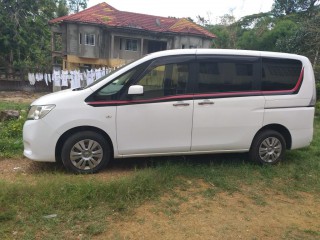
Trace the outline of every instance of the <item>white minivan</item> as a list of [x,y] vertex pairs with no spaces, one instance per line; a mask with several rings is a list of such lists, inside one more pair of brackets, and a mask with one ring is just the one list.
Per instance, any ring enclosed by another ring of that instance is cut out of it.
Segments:
[[314,73],[309,60],[304,56],[282,53],[236,50],[200,49],[183,49],[158,52],[148,55],[117,70],[84,88],[66,90],[41,97],[32,103],[23,129],[24,155],[32,160],[50,162],[61,160],[66,168],[76,173],[93,173],[99,171],[113,158],[149,156],[198,154],[240,152],[249,152],[249,157],[261,163],[274,164],[280,160],[286,149],[295,149],[308,146],[312,140],[316,97]]

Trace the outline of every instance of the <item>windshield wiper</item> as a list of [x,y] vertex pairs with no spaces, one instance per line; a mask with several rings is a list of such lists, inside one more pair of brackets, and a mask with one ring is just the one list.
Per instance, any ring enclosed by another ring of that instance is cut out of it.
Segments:
[[72,91],[76,91],[83,90],[85,88],[83,87],[78,87],[80,88],[76,88],[72,89]]

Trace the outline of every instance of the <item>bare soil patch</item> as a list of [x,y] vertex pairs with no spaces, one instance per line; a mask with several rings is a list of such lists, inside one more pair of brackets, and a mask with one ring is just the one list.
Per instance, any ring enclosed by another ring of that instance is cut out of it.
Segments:
[[275,191],[256,191],[264,194],[261,196],[254,195],[255,189],[250,188],[244,188],[239,192],[231,194],[222,192],[214,194],[213,196],[204,196],[203,192],[209,189],[214,191],[214,187],[207,184],[201,181],[190,182],[190,188],[186,189],[178,189],[172,194],[163,196],[160,201],[152,202],[147,203],[135,210],[132,215],[125,218],[113,218],[108,221],[108,231],[105,235],[97,236],[96,239],[128,239],[132,240],[151,239],[174,239],[179,240],[192,239],[273,239],[320,239],[319,231],[320,229],[320,215],[319,200],[310,194],[300,193],[298,197],[291,198]]
[[[48,173],[60,173],[72,175],[72,173],[66,171],[62,165],[63,164],[55,163],[35,162],[30,160],[26,158],[14,159],[0,159],[0,180],[4,180],[8,182],[16,182],[19,180],[26,182],[33,182],[34,178],[35,180],[39,174]],[[102,171],[97,174],[84,176],[88,179],[95,179],[105,181],[116,179],[134,174],[133,168],[128,167],[124,169],[123,164],[119,163],[117,164],[111,164],[110,167]]]
[[36,93],[32,92],[16,91],[0,91],[0,100],[3,101],[15,102],[26,103],[30,103],[40,97],[46,94],[48,94],[48,92],[44,92]]

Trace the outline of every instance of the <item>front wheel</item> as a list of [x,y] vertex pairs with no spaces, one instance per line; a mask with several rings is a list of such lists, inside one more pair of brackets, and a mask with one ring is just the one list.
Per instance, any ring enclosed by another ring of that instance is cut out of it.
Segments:
[[261,132],[254,138],[250,151],[250,158],[253,160],[263,164],[268,164],[270,165],[278,163],[280,161],[284,154],[286,149],[286,143],[283,137],[279,132],[272,130],[266,130]]
[[66,140],[62,148],[61,155],[62,161],[65,167],[69,170],[76,173],[94,173],[99,171],[106,166],[106,164],[110,161],[111,155],[109,144],[106,141],[101,135],[91,131],[83,131],[72,135]]

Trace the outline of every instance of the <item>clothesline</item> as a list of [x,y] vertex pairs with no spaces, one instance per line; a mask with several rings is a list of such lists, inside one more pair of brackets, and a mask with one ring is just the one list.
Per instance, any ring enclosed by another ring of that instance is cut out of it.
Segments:
[[44,81],[47,85],[52,82],[54,86],[61,87],[69,87],[73,89],[88,85],[116,69],[117,68],[110,68],[102,67],[102,68],[87,70],[81,73],[80,70],[74,70],[70,71],[66,70],[53,70],[52,74],[50,73],[28,73],[28,79],[30,84],[34,86],[36,82]]

